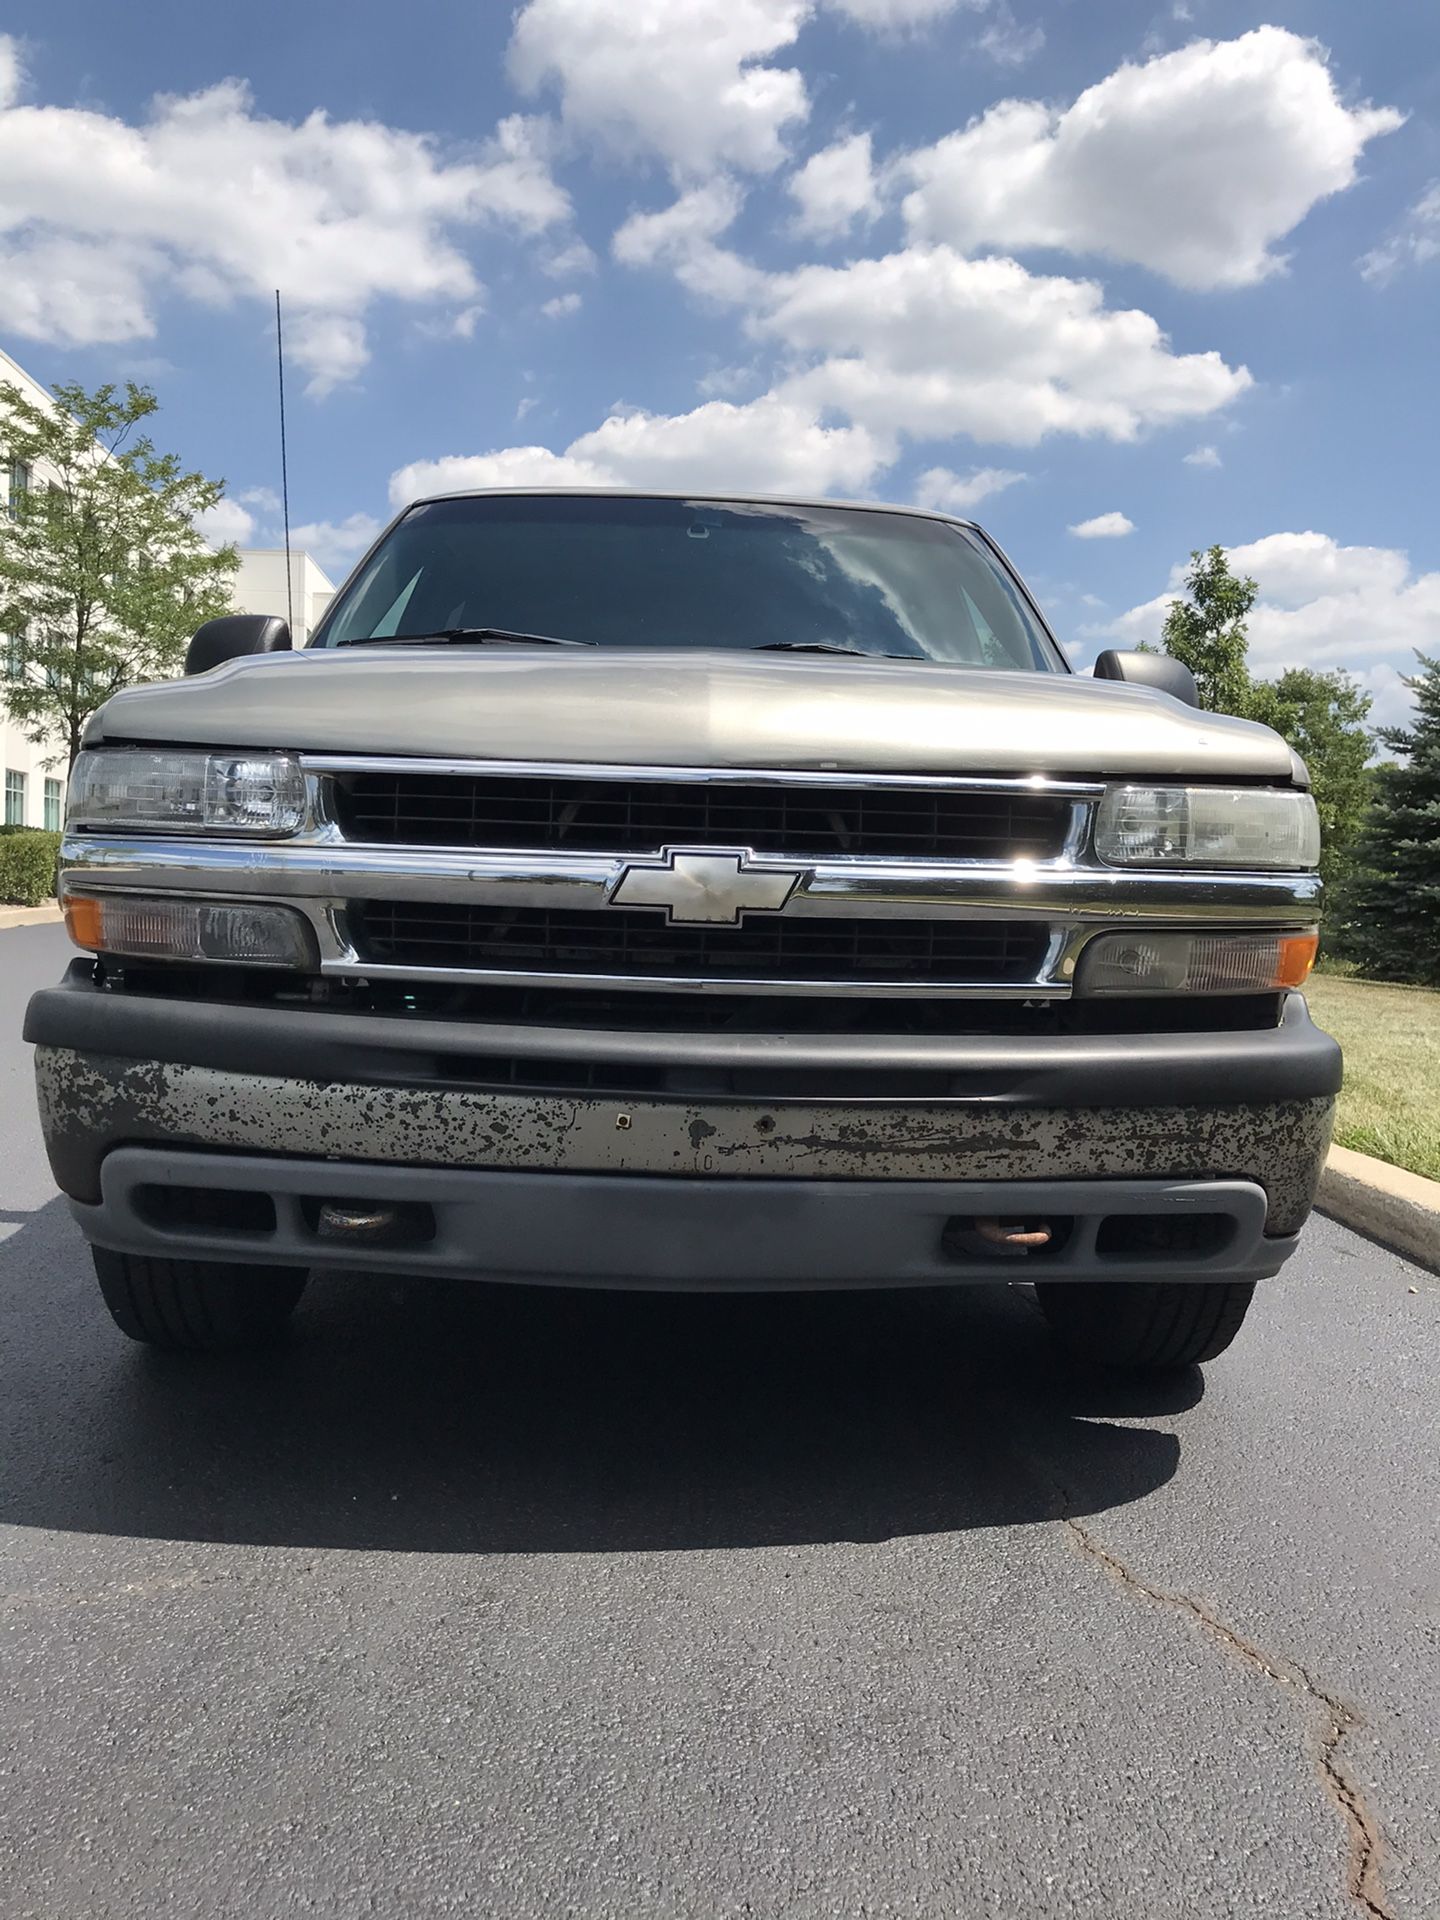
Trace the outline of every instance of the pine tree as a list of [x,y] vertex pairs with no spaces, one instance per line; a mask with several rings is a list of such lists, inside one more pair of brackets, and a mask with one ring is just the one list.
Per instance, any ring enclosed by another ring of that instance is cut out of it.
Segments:
[[1411,729],[1381,729],[1381,742],[1404,759],[1376,769],[1374,803],[1358,851],[1356,876],[1349,891],[1343,936],[1344,950],[1374,977],[1440,986],[1440,661],[1418,654],[1422,671],[1406,681],[1416,698],[1417,716]]

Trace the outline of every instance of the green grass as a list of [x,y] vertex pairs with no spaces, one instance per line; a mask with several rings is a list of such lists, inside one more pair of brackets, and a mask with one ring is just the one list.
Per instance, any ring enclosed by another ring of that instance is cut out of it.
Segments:
[[1440,1180],[1440,991],[1379,984],[1323,972],[1313,978],[1306,990],[1314,1020],[1339,1040],[1345,1052],[1345,1084],[1338,1105],[1335,1138],[1339,1144],[1425,1176]]

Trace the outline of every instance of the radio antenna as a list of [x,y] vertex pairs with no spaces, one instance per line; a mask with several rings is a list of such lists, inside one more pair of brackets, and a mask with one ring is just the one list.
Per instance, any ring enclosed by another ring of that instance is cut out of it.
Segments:
[[288,496],[288,472],[286,434],[283,338],[280,289],[275,291],[275,302],[282,496],[286,577],[287,620],[294,641],[293,584]]

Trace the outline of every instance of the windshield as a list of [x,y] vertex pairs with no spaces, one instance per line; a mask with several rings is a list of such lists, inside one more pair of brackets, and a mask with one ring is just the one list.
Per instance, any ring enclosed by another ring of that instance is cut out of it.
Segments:
[[1018,589],[979,537],[951,523],[896,511],[639,497],[534,495],[459,498],[420,504],[403,518],[331,611],[312,644],[328,646],[470,629],[505,629],[608,647],[741,649],[811,647],[1010,670],[1067,670]]

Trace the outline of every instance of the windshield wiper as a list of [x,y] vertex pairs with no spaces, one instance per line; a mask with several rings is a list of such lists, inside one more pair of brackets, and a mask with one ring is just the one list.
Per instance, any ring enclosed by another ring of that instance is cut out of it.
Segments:
[[457,644],[479,644],[498,643],[574,647],[593,647],[594,642],[492,627],[454,627],[427,633],[409,633],[373,636],[359,636],[337,642],[338,646],[353,646],[365,644],[422,644],[438,642]]
[[747,650],[760,651],[777,651],[835,655],[872,659],[915,660],[924,657],[917,655],[900,655],[819,642],[780,641],[761,645]]

